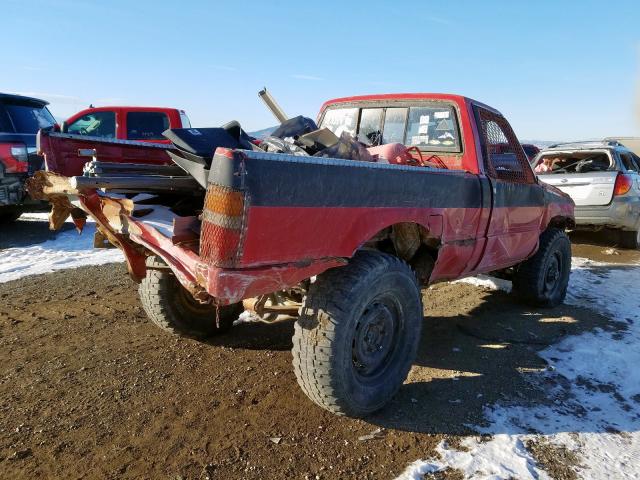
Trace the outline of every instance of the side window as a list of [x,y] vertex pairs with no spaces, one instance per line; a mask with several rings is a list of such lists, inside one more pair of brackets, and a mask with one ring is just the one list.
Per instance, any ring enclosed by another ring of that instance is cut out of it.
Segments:
[[455,114],[453,107],[445,105],[446,106],[422,107],[411,107],[409,111],[409,117],[406,138],[406,144],[412,146],[417,146],[422,149],[430,150],[443,151],[460,152],[460,145],[459,136]]
[[381,127],[383,110],[382,108],[367,108],[363,110],[362,108],[358,133],[358,140],[365,144],[374,146],[380,144],[382,139],[382,125]]
[[127,139],[132,140],[164,140],[162,133],[169,128],[169,120],[166,114],[161,112],[127,112]]
[[626,152],[621,152],[619,153],[622,163],[626,170],[630,171],[634,171],[638,172],[638,168],[634,161],[634,160],[631,154]]
[[115,112],[111,111],[98,111],[86,115],[76,120],[68,126],[66,131],[71,134],[91,136],[105,138],[115,138],[116,127]]
[[524,153],[514,133],[506,120],[500,115],[481,108],[476,109],[482,136],[484,164],[487,175],[495,178],[518,183],[533,183],[535,178]]
[[640,173],[640,157],[639,157],[633,153],[630,153],[631,158],[634,165],[635,166],[634,170],[639,173]]
[[383,127],[382,142],[383,144],[394,143],[404,143],[406,121],[408,108],[387,108]]

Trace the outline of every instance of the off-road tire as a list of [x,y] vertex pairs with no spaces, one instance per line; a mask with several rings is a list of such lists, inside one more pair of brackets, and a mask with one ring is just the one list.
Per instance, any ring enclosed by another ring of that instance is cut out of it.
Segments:
[[[358,417],[363,417],[380,409],[396,394],[410,370],[418,349],[423,318],[421,292],[414,273],[406,263],[393,256],[375,251],[360,251],[346,266],[329,270],[321,275],[312,283],[304,300],[300,316],[295,325],[293,340],[293,364],[298,383],[306,395],[319,406],[336,414]],[[369,358],[365,350],[370,348],[373,352]]]
[[513,277],[513,293],[528,304],[540,307],[553,307],[562,303],[566,295],[571,267],[571,244],[567,235],[563,230],[555,228],[548,228],[540,237],[539,248],[535,255],[518,266]]
[[[159,257],[152,256],[147,258],[146,264],[148,268],[146,276],[139,285],[139,295],[142,305],[150,320],[160,328],[171,333],[196,338],[204,338],[228,331],[243,310],[241,303],[219,307],[209,304],[201,304],[190,295],[167,266]],[[216,315],[218,315],[219,327],[216,323]]]
[[631,249],[636,249],[640,248],[640,230],[629,231],[621,230],[619,232],[619,243],[622,248]]

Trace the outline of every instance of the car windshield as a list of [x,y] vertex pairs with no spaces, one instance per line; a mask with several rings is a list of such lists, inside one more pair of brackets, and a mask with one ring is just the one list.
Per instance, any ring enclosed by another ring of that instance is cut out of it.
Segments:
[[16,133],[29,134],[33,134],[37,133],[39,129],[50,127],[55,124],[55,120],[49,111],[46,106],[29,103],[10,103],[4,105],[7,115]]
[[597,152],[590,151],[586,152],[553,152],[543,153],[535,162],[534,171],[538,174],[554,174],[577,173],[584,173],[598,171],[605,171],[610,169],[614,166],[608,154],[604,152]]

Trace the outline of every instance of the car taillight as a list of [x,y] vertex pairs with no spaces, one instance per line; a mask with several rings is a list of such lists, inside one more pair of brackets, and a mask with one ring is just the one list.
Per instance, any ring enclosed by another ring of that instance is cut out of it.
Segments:
[[0,143],[0,162],[4,167],[5,173],[24,173],[28,172],[28,154],[26,146],[24,144],[16,143]]
[[613,195],[617,196],[626,194],[631,189],[633,182],[632,178],[625,174],[619,173],[616,178],[614,186],[614,191]]
[[207,262],[220,267],[229,267],[235,265],[239,254],[242,229],[245,209],[245,197],[243,192],[229,188],[210,184],[207,189],[202,217],[202,225],[200,239],[200,257]]

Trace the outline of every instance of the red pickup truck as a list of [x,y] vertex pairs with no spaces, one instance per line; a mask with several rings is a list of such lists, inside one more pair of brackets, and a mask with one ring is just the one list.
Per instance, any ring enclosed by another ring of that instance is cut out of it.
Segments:
[[[161,135],[166,129],[190,128],[190,122],[185,112],[174,108],[152,107],[111,106],[107,107],[91,107],[77,113],[66,120],[62,125],[60,131],[65,135],[64,150],[58,151],[57,170],[69,175],[81,175],[84,166],[94,155],[105,161],[124,161],[136,163],[154,163],[167,164],[172,163],[166,152],[167,147],[171,142]],[[159,146],[158,148],[138,149],[138,142],[145,142]],[[96,142],[96,138],[113,141],[109,143]]]
[[[173,159],[179,166],[192,161],[191,178],[159,170],[133,178],[107,175],[119,167],[98,163],[96,168],[108,176],[71,177],[56,175],[54,169],[37,174],[30,186],[32,193],[52,200],[56,219],[70,214],[77,220],[88,214],[96,220],[103,235],[124,251],[131,276],[140,282],[140,299],[151,320],[167,330],[199,335],[229,329],[243,301],[255,311],[298,315],[293,341],[293,365],[300,386],[315,403],[336,413],[363,417],[386,404],[404,381],[417,351],[423,319],[421,286],[485,272],[496,272],[513,280],[514,294],[537,306],[555,306],[564,300],[570,275],[571,249],[565,229],[574,227],[573,201],[557,189],[538,182],[506,118],[493,108],[463,96],[440,94],[404,94],[342,98],[325,103],[319,115],[317,131],[297,137],[296,146],[281,144],[295,154],[272,153],[263,149],[278,142],[266,139],[259,147],[243,142],[237,128],[175,130]],[[66,140],[54,132],[41,132],[40,151],[49,166]],[[319,139],[333,136],[345,142],[328,148]],[[233,129],[239,148],[230,148],[225,139]],[[134,183],[139,191],[155,191],[154,195],[131,196]],[[153,167],[121,166],[127,171],[145,171]],[[355,151],[369,161],[345,159]]]

